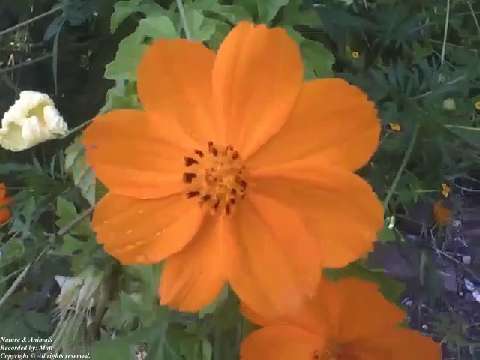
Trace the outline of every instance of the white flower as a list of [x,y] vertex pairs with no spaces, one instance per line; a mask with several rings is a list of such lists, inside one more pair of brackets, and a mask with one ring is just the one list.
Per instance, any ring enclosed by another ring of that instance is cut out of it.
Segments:
[[63,118],[55,107],[53,100],[48,95],[34,91],[22,91],[18,99],[5,114],[1,122],[0,135],[0,146],[8,150],[15,151],[21,151],[32,147],[42,142],[63,136],[67,133],[68,128]]

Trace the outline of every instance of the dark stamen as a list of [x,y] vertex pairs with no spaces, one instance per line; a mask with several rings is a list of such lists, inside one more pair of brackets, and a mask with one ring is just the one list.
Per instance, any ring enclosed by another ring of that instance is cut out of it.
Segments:
[[206,202],[210,200],[211,199],[211,195],[209,194],[205,194],[207,195],[203,195],[201,199],[202,201]]
[[198,161],[190,157],[186,157],[184,158],[185,164],[186,166],[190,166],[194,164],[198,164]]
[[194,173],[185,173],[184,172],[183,177],[184,182],[189,183],[191,183],[193,180],[197,175]]
[[201,159],[204,155],[204,154],[201,150],[195,150],[194,153],[197,154]]
[[225,208],[226,214],[229,215],[230,213],[230,206],[228,203]]
[[191,192],[187,192],[187,198],[191,198],[199,195],[199,192],[197,191],[193,191]]
[[232,155],[232,159],[235,160],[237,160],[239,158],[239,154],[238,151],[235,151]]

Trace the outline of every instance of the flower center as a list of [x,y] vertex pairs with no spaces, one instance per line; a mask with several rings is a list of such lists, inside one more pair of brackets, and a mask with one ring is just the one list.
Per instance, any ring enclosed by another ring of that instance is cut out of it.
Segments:
[[199,150],[194,150],[193,154],[184,158],[186,169],[183,175],[183,180],[186,185],[186,194],[188,198],[194,198],[199,199],[200,205],[205,205],[210,207],[212,212],[224,212],[228,215],[231,213],[236,203],[245,196],[247,185],[245,179],[244,168],[238,152],[231,146],[221,146],[217,145],[212,142],[208,142],[208,146],[205,151]]

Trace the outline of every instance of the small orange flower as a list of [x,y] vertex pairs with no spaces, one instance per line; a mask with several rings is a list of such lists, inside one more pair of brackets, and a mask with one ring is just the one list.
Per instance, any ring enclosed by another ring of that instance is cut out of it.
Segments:
[[445,206],[443,200],[439,200],[434,203],[433,207],[433,211],[435,222],[440,225],[444,226],[448,224],[450,222],[451,218],[451,210]]
[[11,199],[7,196],[6,187],[4,183],[0,183],[0,224],[4,224],[5,223],[10,219],[11,215],[10,209],[6,206],[10,203]]
[[404,318],[403,312],[398,308],[384,299],[374,284],[351,278],[335,282],[324,281],[320,285],[315,296],[297,311],[281,317],[264,317],[244,307],[244,314],[253,322],[263,327],[251,333],[242,343],[241,360],[347,360],[440,360],[440,346],[428,338],[414,331],[401,327],[400,323]]
[[305,297],[313,293],[321,276],[321,267],[341,267],[368,252],[383,221],[382,207],[370,186],[353,172],[365,164],[377,147],[380,129],[375,108],[362,91],[340,79],[326,79],[303,82],[304,71],[298,46],[283,29],[273,29],[242,22],[231,31],[216,54],[200,43],[180,39],[156,41],[145,53],[138,70],[138,92],[145,111],[117,110],[97,117],[85,133],[84,141],[88,161],[109,191],[96,208],[92,224],[105,250],[124,264],[151,264],[166,259],[159,291],[161,302],[184,311],[195,311],[211,302],[228,282],[244,302],[259,308],[275,310],[299,306]]

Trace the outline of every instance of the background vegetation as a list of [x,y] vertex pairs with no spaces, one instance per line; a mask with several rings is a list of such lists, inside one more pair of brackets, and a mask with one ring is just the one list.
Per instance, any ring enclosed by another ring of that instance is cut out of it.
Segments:
[[[386,218],[376,251],[369,257],[342,270],[328,271],[330,277],[353,275],[379,282],[386,297],[404,307],[409,314],[410,325],[444,343],[444,359],[480,359],[480,215],[480,23],[480,2],[468,0],[184,0],[186,27],[175,0],[61,0],[19,0],[0,3],[0,114],[7,110],[21,90],[32,89],[51,94],[72,130],[64,139],[48,142],[18,154],[0,150],[0,180],[6,183],[13,200],[13,218],[0,229],[0,336],[23,336],[54,337],[56,347],[67,353],[89,351],[95,359],[236,359],[240,341],[252,327],[238,313],[238,301],[227,288],[216,302],[195,316],[174,312],[158,305],[156,289],[162,266],[121,266],[97,245],[89,224],[91,211],[105,190],[84,161],[83,149],[78,140],[82,128],[95,114],[114,108],[137,108],[135,69],[144,49],[153,39],[187,36],[204,42],[215,49],[233,25],[244,18],[286,28],[299,44],[306,62],[306,78],[337,76],[344,78],[365,90],[378,106],[384,128],[379,151],[362,172],[384,202]],[[451,210],[445,222],[433,215],[433,203]]]

